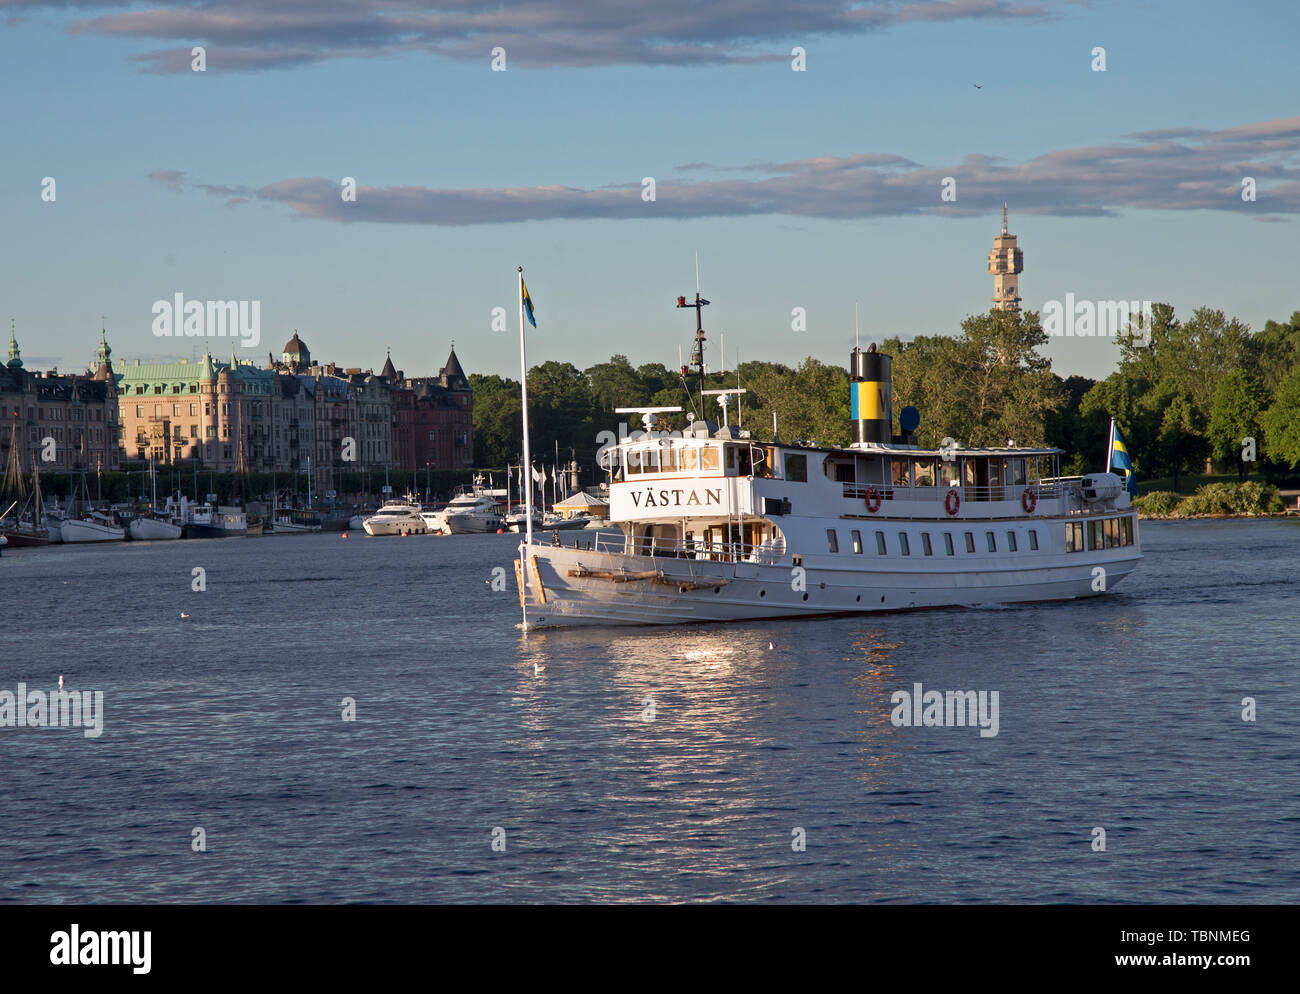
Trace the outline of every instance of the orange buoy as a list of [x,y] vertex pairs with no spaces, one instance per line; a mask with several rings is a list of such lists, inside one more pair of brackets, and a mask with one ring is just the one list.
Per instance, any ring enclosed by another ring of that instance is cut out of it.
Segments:
[[342,539],[347,539],[348,537],[348,532],[344,530],[341,534]]

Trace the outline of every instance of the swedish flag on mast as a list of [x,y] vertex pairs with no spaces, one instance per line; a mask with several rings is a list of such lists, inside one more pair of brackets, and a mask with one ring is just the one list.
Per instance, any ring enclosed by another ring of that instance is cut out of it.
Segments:
[[1120,434],[1112,416],[1108,443],[1107,472],[1113,466],[1124,471],[1126,475],[1127,491],[1131,497],[1137,496],[1136,477],[1133,464],[1125,443]]

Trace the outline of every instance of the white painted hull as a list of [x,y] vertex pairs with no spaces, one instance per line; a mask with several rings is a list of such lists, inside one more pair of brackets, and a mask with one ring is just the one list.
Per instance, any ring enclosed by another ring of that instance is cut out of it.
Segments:
[[181,527],[166,521],[150,518],[136,518],[129,523],[128,528],[131,539],[138,541],[169,540],[180,539],[182,532]]
[[409,518],[379,520],[370,517],[364,521],[363,528],[367,534],[375,537],[407,535],[419,535],[428,534],[432,531],[425,520],[418,515]]
[[[1036,565],[993,560],[956,571],[927,570],[922,562],[905,568],[852,569],[807,567],[799,583],[789,561],[774,565],[626,555],[534,543],[527,553],[534,558],[544,592],[544,604],[530,566],[526,574],[528,627],[546,627],[713,622],[1037,603],[1092,597],[1111,590],[1135,568],[1142,555],[1133,546],[1085,554],[1043,555]],[[607,578],[569,575],[571,571],[643,573],[654,570],[657,577],[616,583]],[[1105,568],[1105,587],[1099,590],[1095,567]]]
[[444,530],[454,535],[463,534],[472,534],[495,533],[504,526],[501,518],[476,514],[449,514],[444,517],[445,526]]
[[123,541],[125,537],[125,530],[120,527],[107,525],[92,521],[76,520],[64,520],[60,526],[61,540],[65,543],[77,543]]

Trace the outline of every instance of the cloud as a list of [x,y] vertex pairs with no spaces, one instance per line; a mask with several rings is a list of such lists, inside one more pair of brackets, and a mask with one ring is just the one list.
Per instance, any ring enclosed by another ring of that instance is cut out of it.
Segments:
[[112,38],[163,40],[173,44],[132,56],[147,72],[190,72],[191,46],[206,47],[208,71],[280,68],[348,57],[384,57],[411,52],[487,64],[493,47],[504,47],[509,66],[566,66],[742,64],[790,59],[790,47],[827,37],[850,36],[915,23],[1044,20],[1074,5],[1066,0],[773,0],[601,0],[507,0],[497,3],[469,0],[203,0],[158,3],[140,10],[129,0],[0,0],[13,11],[72,12],[69,31]]
[[[1053,150],[1021,163],[977,153],[943,166],[926,166],[894,153],[821,156],[780,163],[762,163],[733,168],[751,175],[708,180],[660,180],[654,201],[642,200],[641,176],[592,188],[561,186],[443,189],[418,186],[358,187],[355,202],[344,202],[338,182],[318,177],[285,178],[258,188],[204,184],[197,187],[284,207],[299,217],[332,221],[458,226],[572,219],[642,220],[773,215],[828,219],[910,216],[979,216],[995,211],[1006,199],[1017,213],[1059,216],[1113,216],[1124,210],[1222,210],[1260,218],[1300,214],[1300,121],[1299,117],[1246,124],[1218,131],[1165,130],[1114,143]],[[957,200],[945,203],[939,194],[948,176],[954,180]],[[1242,201],[1242,180],[1254,178],[1258,200]],[[709,167],[725,174],[733,167]],[[1184,141],[1168,140],[1176,132]]]
[[148,178],[158,183],[171,192],[178,193],[182,192],[183,179],[186,174],[182,171],[163,169],[156,169],[148,174]]

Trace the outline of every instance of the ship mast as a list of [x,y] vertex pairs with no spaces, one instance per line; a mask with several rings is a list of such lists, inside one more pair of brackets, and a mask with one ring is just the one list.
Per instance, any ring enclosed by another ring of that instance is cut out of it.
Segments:
[[676,306],[680,308],[695,308],[697,316],[697,324],[694,347],[690,359],[691,366],[682,366],[683,379],[693,366],[697,374],[700,394],[700,416],[705,418],[704,405],[704,393],[706,369],[704,359],[706,337],[702,325],[702,307],[711,304],[708,300],[703,298],[700,292],[698,258],[698,252],[696,258],[696,280],[697,286],[693,303],[688,303],[685,296],[678,296]]

